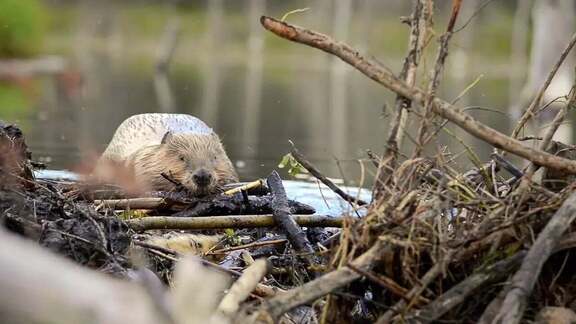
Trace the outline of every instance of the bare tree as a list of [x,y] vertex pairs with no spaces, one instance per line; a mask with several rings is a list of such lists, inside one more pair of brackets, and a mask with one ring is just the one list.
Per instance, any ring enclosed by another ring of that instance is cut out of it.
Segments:
[[[535,2],[532,12],[533,31],[528,79],[521,93],[520,98],[516,99],[517,104],[512,108],[512,113],[516,118],[526,108],[545,79],[557,59],[558,53],[561,53],[573,33],[575,27],[574,2],[570,0],[543,0]],[[575,76],[573,70],[575,61],[573,55],[568,57],[558,71],[544,95],[542,104],[552,101],[556,98],[566,96],[570,90]],[[565,141],[571,138],[571,128],[564,125],[556,134],[554,138]],[[545,123],[551,120],[555,113],[542,113],[538,121]]]

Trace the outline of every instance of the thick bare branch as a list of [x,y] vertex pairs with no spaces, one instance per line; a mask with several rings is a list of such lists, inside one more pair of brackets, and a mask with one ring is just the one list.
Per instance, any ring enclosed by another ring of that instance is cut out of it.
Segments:
[[[365,57],[348,45],[334,40],[323,34],[292,25],[269,17],[262,17],[261,22],[264,27],[280,37],[316,48],[337,56],[357,69],[370,78],[394,92],[421,104],[425,102],[427,96],[421,89],[410,87],[404,82],[398,79],[390,70],[374,60]],[[501,133],[479,122],[453,105],[436,97],[431,106],[433,112],[457,125],[472,135],[489,143],[495,147],[517,155],[533,162],[541,166],[576,174],[576,162],[555,156],[551,154],[525,146],[517,140]]]
[[523,316],[524,311],[527,305],[528,299],[535,285],[544,264],[558,244],[562,236],[576,217],[576,193],[572,193],[564,202],[547,224],[544,229],[540,232],[536,241],[524,259],[521,266],[512,279],[509,285],[510,288],[495,321],[497,323],[519,323]]
[[504,279],[513,271],[517,268],[524,257],[526,253],[522,251],[504,260],[498,262],[486,268],[471,275],[450,289],[424,308],[416,312],[413,317],[410,315],[406,316],[407,323],[429,323],[437,320],[452,309],[457,306],[466,301],[466,299],[483,287],[487,288],[489,283],[499,281]]
[[267,179],[267,182],[273,198],[271,206],[273,211],[273,216],[276,224],[287,236],[290,242],[298,252],[307,254],[305,259],[312,263],[312,256],[314,252],[314,248],[308,239],[306,234],[291,215],[285,190],[282,183],[282,180],[277,172],[273,171]]
[[[266,310],[273,318],[277,318],[286,312],[296,307],[313,301],[361,277],[359,273],[345,266],[324,275],[299,287],[281,293],[267,301]],[[363,254],[351,262],[355,268],[363,269],[364,270],[371,267],[381,256],[384,244],[383,241],[378,241],[369,249]]]
[[256,287],[260,281],[270,270],[272,266],[268,260],[264,259],[259,259],[245,270],[240,278],[235,282],[221,301],[218,307],[217,311],[226,317],[230,318],[236,314],[242,302],[247,299],[250,294]]

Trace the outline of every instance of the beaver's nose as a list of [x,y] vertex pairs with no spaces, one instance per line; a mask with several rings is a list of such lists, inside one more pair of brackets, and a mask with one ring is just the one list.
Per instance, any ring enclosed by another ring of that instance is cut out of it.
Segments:
[[194,182],[199,186],[204,186],[208,185],[211,181],[212,179],[212,175],[207,171],[203,169],[200,169],[194,173],[192,177]]

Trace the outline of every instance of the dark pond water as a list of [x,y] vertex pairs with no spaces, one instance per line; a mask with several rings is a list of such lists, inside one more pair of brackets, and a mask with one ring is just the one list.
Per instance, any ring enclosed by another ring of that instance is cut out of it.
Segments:
[[[192,114],[206,121],[221,137],[244,180],[268,175],[290,148],[288,141],[292,140],[302,152],[330,177],[344,179],[347,184],[369,186],[375,171],[366,160],[365,149],[381,152],[386,137],[389,114],[394,98],[389,92],[341,62],[313,49],[279,40],[261,30],[254,22],[261,13],[278,7],[259,10],[258,3],[246,1],[245,6],[196,8],[178,13],[182,32],[167,78],[172,96],[173,105],[162,105],[154,75],[154,62],[165,24],[173,19],[168,10],[158,10],[157,16],[139,7],[105,7],[95,10],[90,6],[55,7],[52,12],[68,17],[68,30],[52,30],[48,42],[71,63],[66,76],[37,78],[24,110],[1,117],[19,123],[25,131],[34,156],[48,163],[51,169],[74,169],[103,150],[121,121],[134,114],[146,112],[175,112]],[[342,29],[333,24],[338,8],[333,4],[328,7],[332,15],[317,10],[291,18],[294,22],[338,35],[393,68],[398,69],[405,49],[406,29],[395,18],[405,9],[400,5],[381,22],[370,15],[363,6],[351,6],[350,17],[337,16],[349,29]],[[458,34],[441,93],[448,99],[454,98],[478,77],[484,76],[460,101],[461,106],[475,105],[503,111],[508,107],[507,55],[492,58],[473,56],[464,34]],[[471,111],[476,117],[501,130],[508,130],[510,121],[505,113]],[[491,149],[456,129],[456,134],[475,148],[481,157],[487,157]],[[457,155],[465,150],[456,138],[441,133],[441,140]],[[154,16],[156,27],[142,24],[146,30],[140,32],[138,22]],[[408,153],[411,145],[408,139],[404,149]],[[380,30],[387,26],[394,28],[385,33]],[[409,131],[413,133],[418,124],[412,124]],[[466,155],[459,158],[466,164]]]

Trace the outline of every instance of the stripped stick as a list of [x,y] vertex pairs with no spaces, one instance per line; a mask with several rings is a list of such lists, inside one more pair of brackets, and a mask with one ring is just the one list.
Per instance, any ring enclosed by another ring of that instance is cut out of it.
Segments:
[[[225,216],[195,217],[187,218],[183,217],[155,216],[127,220],[126,222],[134,231],[142,231],[156,229],[178,229],[182,230],[203,229],[242,228],[272,227],[277,225],[272,214],[266,215],[237,215]],[[342,218],[320,215],[291,215],[299,225],[306,227],[342,227]]]
[[268,260],[264,259],[259,259],[247,268],[229,290],[228,292],[221,301],[217,309],[217,312],[229,318],[230,318],[236,314],[240,307],[240,303],[247,299],[252,291],[256,288],[260,281],[270,270],[272,266]]
[[106,207],[114,209],[155,209],[165,205],[165,199],[158,197],[146,197],[142,198],[115,199],[98,200],[94,200],[94,205],[103,205]]

